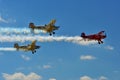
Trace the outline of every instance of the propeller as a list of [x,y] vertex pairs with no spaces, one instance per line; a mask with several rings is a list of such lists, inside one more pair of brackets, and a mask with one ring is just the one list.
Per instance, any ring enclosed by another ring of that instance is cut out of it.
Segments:
[[106,32],[103,33],[105,34],[104,36],[106,39],[107,35]]

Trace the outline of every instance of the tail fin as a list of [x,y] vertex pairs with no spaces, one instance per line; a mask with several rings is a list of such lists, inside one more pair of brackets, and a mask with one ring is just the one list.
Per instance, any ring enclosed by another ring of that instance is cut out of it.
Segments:
[[85,33],[83,33],[85,32],[81,33],[81,37],[85,37]]
[[15,47],[18,51],[19,47],[18,43],[15,43],[14,45],[14,49]]
[[32,23],[29,23],[29,28],[33,29],[32,30],[33,32],[35,27],[34,23],[30,22]]

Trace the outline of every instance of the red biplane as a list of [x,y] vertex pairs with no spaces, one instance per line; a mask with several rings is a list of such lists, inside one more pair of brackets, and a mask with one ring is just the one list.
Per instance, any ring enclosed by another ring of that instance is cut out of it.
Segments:
[[81,37],[85,40],[87,39],[90,40],[97,40],[98,42],[98,44],[100,44],[104,42],[101,40],[107,37],[105,33],[105,31],[100,31],[99,33],[90,35],[86,35],[83,31],[83,33],[81,33]]

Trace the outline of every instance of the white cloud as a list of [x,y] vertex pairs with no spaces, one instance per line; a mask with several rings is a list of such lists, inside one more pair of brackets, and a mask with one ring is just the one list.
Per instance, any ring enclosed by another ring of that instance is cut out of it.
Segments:
[[29,61],[31,58],[25,55],[21,55],[22,59],[23,59],[27,61]]
[[114,50],[114,47],[108,45],[108,46],[105,47],[105,49],[110,50]]
[[98,79],[101,80],[108,80],[107,77],[102,76]]
[[51,65],[43,65],[44,70],[45,69],[47,69],[51,68]]
[[89,76],[83,76],[79,78],[81,79],[79,80],[108,80],[107,77],[103,76],[100,77],[95,79],[94,77],[94,79]]
[[92,60],[97,59],[93,56],[89,55],[82,55],[81,57],[80,55],[80,60]]
[[93,80],[91,77],[87,76],[84,76],[80,77],[80,80]]
[[51,78],[48,80],[56,80],[56,78]]
[[6,80],[41,80],[43,78],[41,76],[35,73],[33,73],[33,72],[27,75],[24,74],[20,72],[19,73],[15,73],[11,75],[6,73],[3,73],[3,78]]
[[4,19],[0,14],[0,22],[5,23],[15,23],[17,21],[15,19],[11,18]]
[[3,18],[2,17],[1,15],[0,17],[0,22],[7,23],[9,22]]

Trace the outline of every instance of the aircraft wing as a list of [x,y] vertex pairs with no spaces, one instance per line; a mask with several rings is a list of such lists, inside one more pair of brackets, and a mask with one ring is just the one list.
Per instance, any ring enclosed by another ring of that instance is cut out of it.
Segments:
[[53,26],[55,24],[56,20],[54,18],[53,21],[52,19],[48,25],[49,26]]
[[101,35],[106,31],[101,31],[97,34]]
[[35,46],[36,44],[36,40],[32,41],[31,45],[28,46]]

